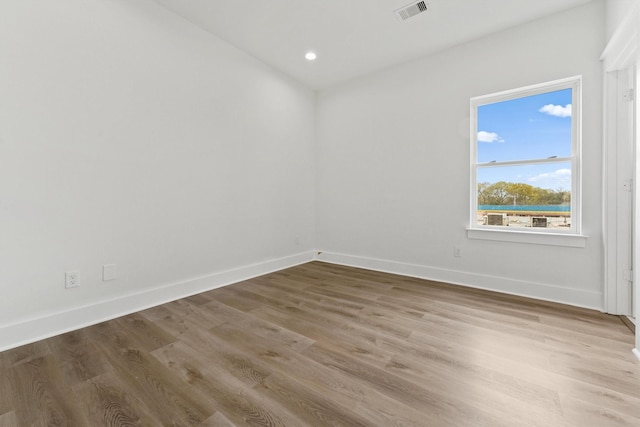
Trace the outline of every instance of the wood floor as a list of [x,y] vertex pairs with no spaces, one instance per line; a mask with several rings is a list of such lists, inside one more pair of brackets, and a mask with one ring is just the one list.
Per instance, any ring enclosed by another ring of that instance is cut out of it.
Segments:
[[640,426],[640,362],[632,355],[633,336],[619,318],[592,311],[421,280],[314,262],[195,296],[5,352],[0,353],[0,426],[313,426],[577,426],[581,427]]

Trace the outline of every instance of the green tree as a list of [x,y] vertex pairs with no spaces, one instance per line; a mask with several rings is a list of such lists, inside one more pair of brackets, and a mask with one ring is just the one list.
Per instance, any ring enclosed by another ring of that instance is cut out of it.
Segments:
[[484,200],[483,204],[498,205],[502,205],[507,204],[508,200],[508,193],[507,189],[508,183],[503,181],[501,181],[496,183],[488,185],[483,189],[482,194],[482,200]]
[[569,204],[571,200],[571,192],[560,189],[556,190],[545,189],[522,183],[514,183],[502,181],[491,184],[486,182],[478,183],[478,205],[556,205]]
[[535,202],[535,187],[527,184],[521,183],[507,183],[507,190],[509,195],[512,199],[512,204],[517,205],[517,204],[521,205],[534,204]]
[[478,192],[477,190],[478,198],[478,204],[490,204],[489,201],[489,194],[487,190],[490,185],[487,181],[482,183],[478,183]]

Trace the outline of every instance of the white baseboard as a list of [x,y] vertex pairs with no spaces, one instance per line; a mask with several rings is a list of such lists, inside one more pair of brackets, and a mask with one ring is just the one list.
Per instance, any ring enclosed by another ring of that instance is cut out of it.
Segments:
[[315,258],[320,261],[413,277],[499,292],[597,310],[602,310],[603,293],[593,292],[509,278],[458,271],[426,266],[341,254],[319,251]]
[[[245,266],[236,269],[214,273],[207,276],[170,284],[68,310],[29,319],[0,327],[0,351],[6,350],[132,313],[182,298],[315,260],[343,265],[478,288],[598,310],[602,309],[602,294],[509,278],[471,273],[426,266],[335,253],[311,251],[286,257]],[[640,353],[634,349],[634,353],[640,357]]]
[[638,348],[634,348],[632,351],[635,356],[640,360],[640,350]]
[[196,294],[308,262],[314,259],[316,252],[311,251],[282,258],[249,265],[231,270],[214,273],[206,276],[161,286],[136,293],[119,296],[115,298],[68,310],[30,319],[0,327],[0,351],[6,350],[115,318]]

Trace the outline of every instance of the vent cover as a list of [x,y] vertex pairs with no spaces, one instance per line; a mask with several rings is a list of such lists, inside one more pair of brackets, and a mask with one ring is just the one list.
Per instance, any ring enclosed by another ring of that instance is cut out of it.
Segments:
[[394,11],[396,18],[400,21],[404,21],[423,12],[427,12],[427,2],[423,1],[413,2],[405,6]]

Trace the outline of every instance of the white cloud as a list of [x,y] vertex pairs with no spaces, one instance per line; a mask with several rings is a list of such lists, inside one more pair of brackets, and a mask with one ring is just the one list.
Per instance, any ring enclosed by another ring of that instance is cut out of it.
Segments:
[[528,178],[528,182],[533,183],[542,188],[556,189],[563,188],[571,188],[571,169],[560,169],[549,173],[544,173]]
[[477,138],[478,142],[484,142],[488,143],[499,142],[504,142],[504,139],[500,137],[497,133],[493,132],[479,131],[477,135]]
[[547,114],[552,116],[565,118],[566,117],[572,117],[572,104],[568,104],[565,106],[551,104],[547,104],[540,108],[539,112]]

